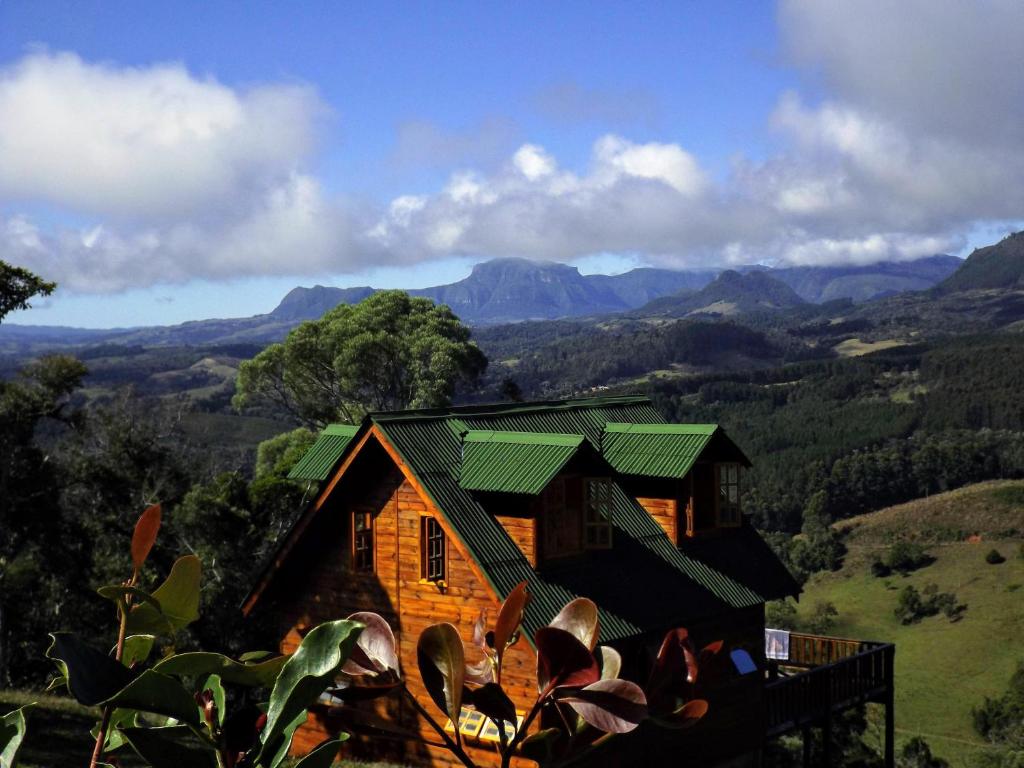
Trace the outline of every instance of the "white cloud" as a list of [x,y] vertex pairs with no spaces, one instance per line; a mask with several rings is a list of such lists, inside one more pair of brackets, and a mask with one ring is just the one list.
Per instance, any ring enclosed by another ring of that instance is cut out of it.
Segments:
[[35,53],[0,71],[0,196],[10,199],[39,199],[87,214],[169,219],[222,208],[225,202],[253,186],[263,186],[288,175],[310,154],[314,145],[317,120],[326,110],[309,87],[296,85],[269,85],[238,91],[210,79],[197,79],[178,63],[135,69],[88,63],[73,54]]
[[[317,179],[304,169],[314,151],[320,121],[329,112],[311,88],[303,85],[262,85],[236,90],[209,78],[198,78],[177,63],[133,69],[87,62],[72,53],[33,53],[0,71],[0,200],[9,211],[29,200],[56,212],[46,229],[23,215],[9,215],[0,233],[0,258],[25,264],[76,292],[104,292],[157,283],[253,275],[342,271],[362,262],[355,256],[353,214],[324,193]],[[95,222],[79,229],[66,226],[67,215]]]
[[810,264],[907,259],[961,248],[976,223],[1018,220],[1024,207],[1024,45],[1024,7],[1016,0],[989,0],[979,5],[928,0],[843,0],[823,4],[809,0],[783,0],[778,11],[785,56],[803,72],[811,88],[782,94],[765,124],[778,136],[778,152],[758,163],[739,155],[729,178],[713,180],[687,148],[673,143],[635,143],[615,134],[596,140],[587,170],[581,174],[560,166],[556,158],[536,144],[523,144],[505,167],[490,174],[460,172],[438,193],[419,196],[416,211],[384,215],[372,235],[381,249],[426,258],[444,255],[519,255],[570,260],[597,253],[641,254],[646,261],[679,266],[712,262],[775,261]]

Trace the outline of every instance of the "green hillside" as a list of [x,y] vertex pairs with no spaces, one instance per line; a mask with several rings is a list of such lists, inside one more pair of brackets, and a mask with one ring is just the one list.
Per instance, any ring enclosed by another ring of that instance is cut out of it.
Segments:
[[[971,727],[971,708],[981,703],[985,696],[1000,696],[1018,663],[1024,660],[1024,559],[1019,555],[1024,544],[1024,481],[991,481],[849,519],[836,526],[845,533],[848,553],[841,571],[818,574],[807,585],[800,602],[800,615],[807,615],[818,601],[832,602],[838,610],[838,620],[830,635],[896,642],[896,721],[899,739],[905,740],[918,733],[931,743],[934,753],[951,761],[952,766],[975,765],[980,752],[989,749]],[[941,592],[951,592],[968,607],[962,619],[954,623],[941,614],[904,626],[893,614],[900,591],[910,584],[919,590],[934,583]],[[935,562],[905,576],[876,577],[871,574],[870,562],[884,555],[895,540],[917,541],[925,546]],[[1000,565],[987,564],[984,555],[995,547],[1007,560]]]
[[1011,288],[1024,282],[1024,232],[1018,232],[1008,236],[998,243],[974,250],[957,271],[941,283],[936,286],[936,292],[945,293],[975,289],[992,289]]

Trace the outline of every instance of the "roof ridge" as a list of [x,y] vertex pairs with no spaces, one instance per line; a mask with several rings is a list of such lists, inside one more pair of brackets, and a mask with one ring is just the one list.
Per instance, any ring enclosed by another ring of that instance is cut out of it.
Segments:
[[595,409],[614,405],[633,404],[651,404],[650,398],[642,395],[623,395],[543,401],[533,401],[525,403],[499,403],[453,406],[429,409],[412,409],[400,411],[380,411],[368,413],[368,417],[375,422],[389,422],[454,418],[466,415],[477,416],[496,416],[515,413],[547,412],[561,410]]

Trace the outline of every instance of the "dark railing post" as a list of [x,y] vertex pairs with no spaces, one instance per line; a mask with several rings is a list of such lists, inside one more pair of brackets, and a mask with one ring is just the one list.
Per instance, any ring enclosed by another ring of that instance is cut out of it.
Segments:
[[833,667],[823,668],[824,676],[824,718],[822,728],[823,760],[822,765],[825,768],[831,768],[832,764],[831,756],[832,750],[832,695]]
[[885,668],[884,672],[885,686],[885,768],[895,768],[894,714],[894,662],[895,646],[891,645],[885,649]]

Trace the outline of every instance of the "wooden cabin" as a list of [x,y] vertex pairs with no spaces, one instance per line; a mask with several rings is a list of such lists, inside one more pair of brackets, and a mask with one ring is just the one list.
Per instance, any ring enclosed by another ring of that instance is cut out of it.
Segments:
[[[667,424],[646,398],[617,397],[370,414],[360,426],[329,426],[291,474],[314,484],[316,492],[243,606],[279,627],[281,651],[290,652],[311,626],[364,609],[382,614],[396,631],[405,675],[424,708],[434,708],[419,681],[416,659],[417,636],[429,625],[443,620],[456,625],[470,649],[474,622],[485,608],[492,617],[511,588],[526,580],[532,597],[525,615],[523,637],[506,658],[502,683],[521,711],[527,711],[536,694],[536,656],[530,640],[573,596],[587,596],[599,606],[602,642],[622,651],[625,677],[644,676],[666,630],[685,626],[700,645],[722,639],[728,659],[742,651],[754,664],[731,666],[711,697],[709,713],[686,737],[689,766],[754,765],[764,737],[764,603],[799,593],[799,587],[744,516],[740,504],[743,474],[750,461],[717,425]],[[395,701],[365,703],[366,718],[394,725],[372,740],[351,739],[349,756],[365,759],[389,759],[406,764],[450,764],[449,754],[428,744],[438,738],[410,707]],[[296,735],[296,750],[307,751],[339,726],[338,713],[325,704]],[[474,756],[487,763],[495,756],[494,736],[485,729],[467,741]]]

